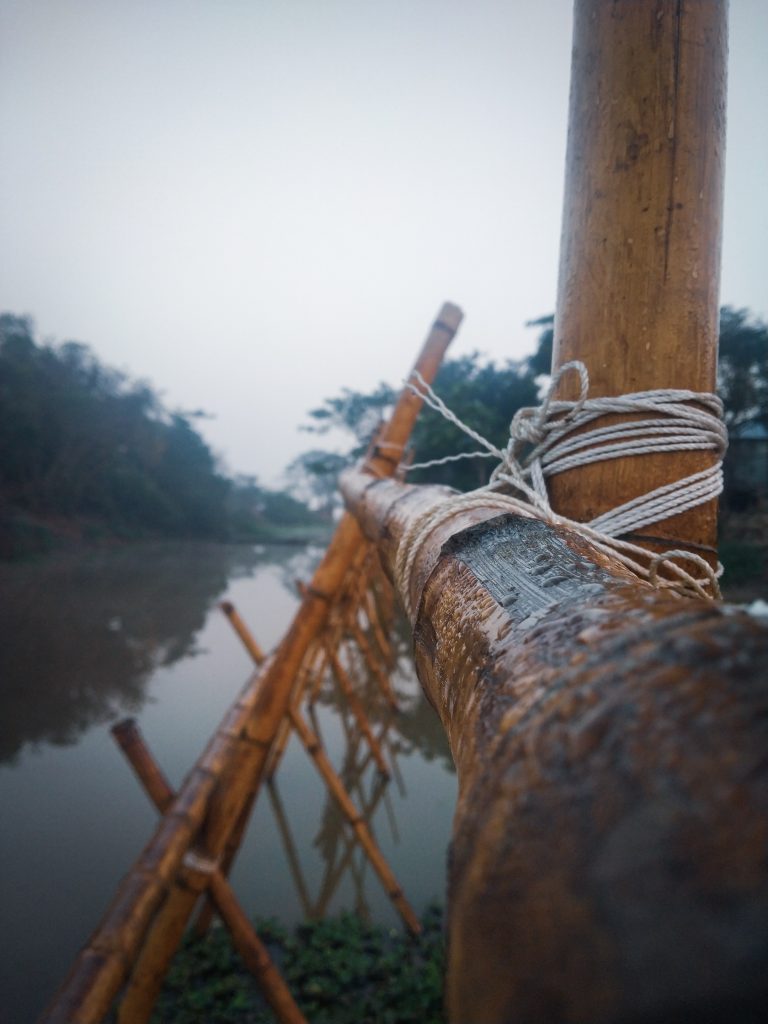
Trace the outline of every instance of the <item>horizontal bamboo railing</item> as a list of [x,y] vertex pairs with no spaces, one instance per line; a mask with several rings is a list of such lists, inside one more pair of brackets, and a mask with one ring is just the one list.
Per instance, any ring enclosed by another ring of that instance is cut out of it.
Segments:
[[[460,786],[450,858],[448,1000],[454,1022],[752,1020],[766,999],[768,930],[768,629],[743,611],[652,589],[574,534],[534,519],[478,508],[455,515],[427,537],[404,586],[411,596],[417,674],[446,727]],[[348,471],[341,481],[347,504],[392,571],[399,542],[416,517],[445,500],[447,489],[373,480],[362,472]]]

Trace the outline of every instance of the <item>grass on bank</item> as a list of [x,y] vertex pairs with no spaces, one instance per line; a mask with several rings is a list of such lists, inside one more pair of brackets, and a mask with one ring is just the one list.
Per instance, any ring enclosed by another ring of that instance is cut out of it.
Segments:
[[[303,924],[291,933],[271,919],[258,921],[256,927],[303,1013],[312,1024],[443,1024],[444,941],[441,909],[431,906],[422,917],[423,933],[416,939],[397,930],[368,925],[354,914]],[[224,928],[218,927],[202,940],[188,939],[172,966],[153,1017],[153,1024],[271,1024],[275,1022],[252,977],[243,966]]]

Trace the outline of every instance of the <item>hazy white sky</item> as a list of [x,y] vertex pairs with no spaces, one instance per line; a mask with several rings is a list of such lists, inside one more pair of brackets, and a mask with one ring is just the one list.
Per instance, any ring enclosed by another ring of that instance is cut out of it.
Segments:
[[[453,353],[478,349],[497,359],[521,356],[534,345],[524,321],[554,310],[570,58],[571,0],[94,0],[0,0],[0,310],[32,314],[42,337],[87,342],[104,361],[153,382],[171,408],[204,408],[217,417],[200,428],[230,468],[274,482],[289,459],[315,442],[297,429],[307,410],[345,386],[364,389],[401,379],[442,300],[461,304],[467,317]],[[767,0],[731,0],[729,123],[722,301],[768,314],[764,249],[768,235]]]

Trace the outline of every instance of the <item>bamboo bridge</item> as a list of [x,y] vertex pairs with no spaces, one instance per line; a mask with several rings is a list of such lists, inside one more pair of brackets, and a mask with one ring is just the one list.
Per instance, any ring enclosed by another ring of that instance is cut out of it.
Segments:
[[[488,491],[463,502],[446,488],[405,484],[401,461],[424,394],[463,318],[458,307],[446,303],[439,312],[396,408],[361,464],[341,480],[347,509],[280,645],[265,656],[234,607],[224,609],[256,665],[254,675],[178,791],[171,790],[133,725],[118,728],[118,740],[162,818],[42,1020],[96,1023],[115,1009],[121,1024],[148,1021],[165,972],[199,903],[199,930],[217,913],[281,1022],[305,1020],[227,881],[254,804],[294,733],[305,748],[409,930],[420,924],[305,712],[322,678],[333,676],[381,773],[390,766],[356,693],[350,649],[378,681],[383,701],[395,702],[388,679],[395,592],[408,611],[418,676],[447,733],[460,780],[449,869],[447,1007],[452,1024],[763,1020],[768,984],[768,630],[747,613],[675,587],[675,564],[716,565],[716,497],[674,506],[679,480],[709,473],[718,456],[702,444],[594,460],[559,471],[546,481],[552,516],[501,504]],[[725,107],[726,4],[720,0],[577,0],[553,374],[576,359],[588,367],[590,398],[678,389],[691,409],[715,386]],[[652,525],[620,536],[648,553],[652,568],[644,580],[582,527],[660,487],[671,500]],[[608,411],[599,416],[599,430],[640,422],[638,413]],[[577,399],[574,374],[563,375],[557,400]]]

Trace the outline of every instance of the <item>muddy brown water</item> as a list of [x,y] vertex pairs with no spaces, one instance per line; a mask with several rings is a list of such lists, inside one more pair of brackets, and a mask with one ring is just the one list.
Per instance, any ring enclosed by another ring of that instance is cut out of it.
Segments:
[[[158,820],[110,736],[109,724],[127,715],[135,716],[147,741],[173,785],[179,785],[252,670],[248,659],[216,604],[232,600],[265,648],[277,643],[296,606],[294,580],[307,577],[320,553],[316,548],[149,544],[55,556],[38,563],[0,566],[0,866],[3,950],[0,954],[0,1023],[32,1022],[49,999],[105,909],[115,887],[150,836]],[[249,914],[275,916],[287,924],[349,908],[377,922],[400,926],[379,881],[358,850],[349,851],[345,830],[304,750],[292,739],[272,790],[263,792],[231,879]],[[403,710],[389,725],[387,757],[394,759],[394,778],[383,786],[371,765],[356,779],[354,767],[364,759],[331,687],[326,687],[317,706],[319,728],[335,767],[349,771],[354,800],[373,806],[369,819],[381,847],[416,910],[444,894],[445,860],[456,791],[455,775],[442,730],[412,674],[404,638],[395,683]],[[373,686],[363,686],[372,720],[383,725],[387,713]]]

